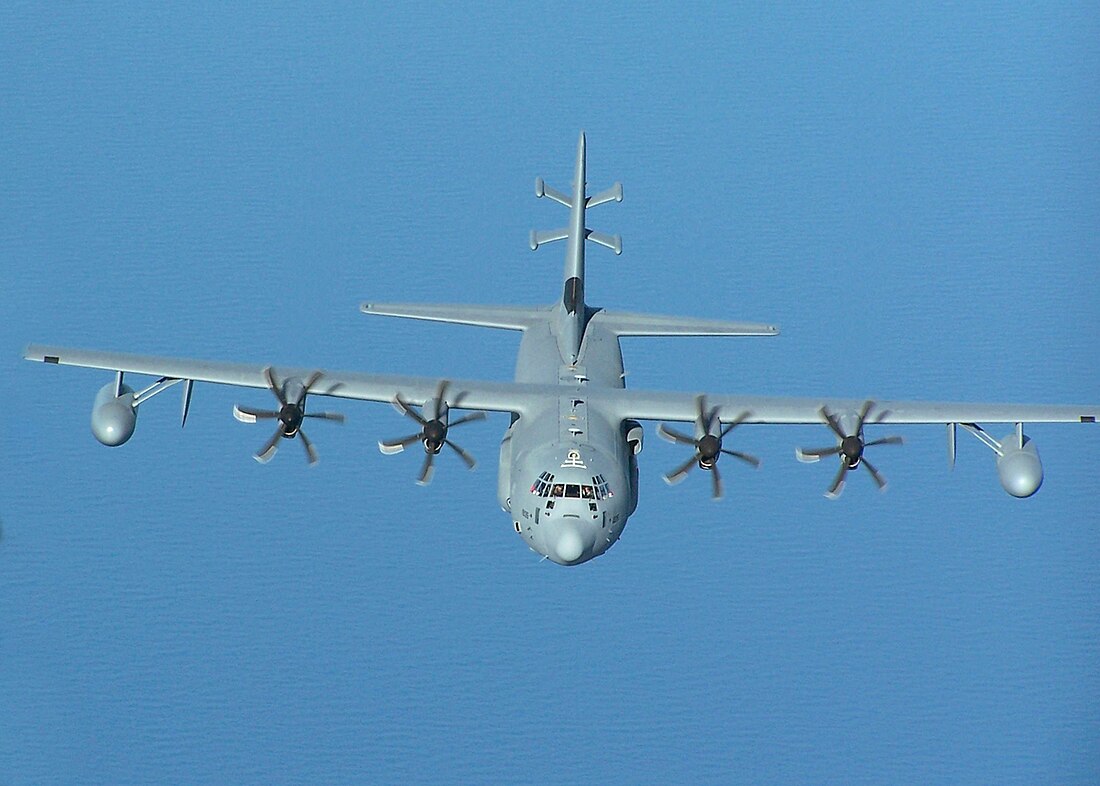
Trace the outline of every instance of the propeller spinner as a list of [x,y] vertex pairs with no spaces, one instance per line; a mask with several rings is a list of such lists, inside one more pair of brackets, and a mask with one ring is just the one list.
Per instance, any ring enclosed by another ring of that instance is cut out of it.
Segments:
[[717,462],[722,454],[732,456],[757,468],[761,461],[752,455],[723,448],[722,441],[725,436],[749,417],[751,413],[743,412],[723,428],[718,415],[719,407],[707,410],[704,396],[699,396],[696,400],[698,413],[695,423],[697,437],[692,437],[662,424],[658,426],[658,434],[667,440],[676,444],[692,445],[695,451],[689,459],[664,476],[665,481],[671,484],[680,483],[696,465],[712,474],[712,498],[716,500],[722,497],[723,489]]
[[833,447],[813,449],[796,448],[796,457],[801,461],[809,463],[818,461],[825,456],[839,455],[841,465],[830,487],[826,492],[826,496],[835,499],[842,493],[848,471],[864,466],[880,490],[885,488],[886,482],[882,475],[864,456],[865,448],[880,445],[904,444],[900,436],[887,437],[867,442],[864,436],[864,427],[868,422],[880,423],[889,412],[883,410],[874,420],[868,421],[868,416],[875,406],[874,401],[866,401],[858,414],[854,434],[848,434],[843,430],[837,417],[824,406],[819,410],[824,422],[838,438],[837,444]]
[[[379,441],[378,445],[381,452],[388,455],[402,452],[406,447],[418,441],[423,444],[426,456],[417,479],[418,485],[428,485],[434,472],[434,459],[445,445],[451,448],[472,471],[477,462],[472,456],[448,438],[449,429],[467,423],[485,419],[485,412],[473,412],[453,421],[449,421],[449,406],[445,397],[450,382],[442,379],[433,398],[419,412],[398,394],[393,399],[393,405],[398,412],[415,421],[421,426],[421,430],[413,434],[391,440]],[[456,406],[462,394],[455,398]]]
[[280,404],[279,410],[262,410],[238,405],[234,405],[234,415],[237,420],[246,423],[255,423],[259,420],[277,419],[280,423],[271,438],[253,457],[261,463],[266,463],[275,455],[280,439],[300,437],[311,466],[318,462],[317,450],[301,428],[304,418],[329,420],[343,424],[345,418],[344,414],[327,412],[307,413],[305,409],[306,397],[324,374],[316,370],[303,384],[300,379],[292,377],[279,384],[272,367],[266,367],[263,372],[268,386]]

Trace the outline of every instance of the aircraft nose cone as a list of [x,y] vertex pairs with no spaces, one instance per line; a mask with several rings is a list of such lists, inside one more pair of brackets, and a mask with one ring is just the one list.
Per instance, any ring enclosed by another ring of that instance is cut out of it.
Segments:
[[555,545],[555,550],[560,560],[567,563],[576,561],[582,554],[584,550],[584,544],[582,538],[575,528],[571,526],[565,526],[559,535]]

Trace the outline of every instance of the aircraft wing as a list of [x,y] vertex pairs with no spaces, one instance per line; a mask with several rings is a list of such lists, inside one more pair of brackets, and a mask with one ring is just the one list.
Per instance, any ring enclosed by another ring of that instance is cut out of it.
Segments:
[[[621,419],[691,422],[698,416],[697,397],[703,394],[708,410],[719,407],[719,417],[724,422],[731,422],[743,413],[749,413],[744,423],[769,424],[822,424],[822,406],[835,414],[854,414],[860,411],[866,399],[801,398],[648,391],[624,389],[600,391],[600,398],[606,396],[608,409]],[[1094,423],[1100,415],[1100,404],[1082,405],[1004,404],[920,401],[897,401],[874,399],[873,422],[892,424],[1013,423],[1061,422]]]
[[[48,363],[147,375],[173,380],[184,380],[263,389],[268,387],[264,372],[266,365],[242,364],[35,345],[31,345],[25,350],[24,359]],[[421,405],[435,395],[441,378],[322,370],[322,376],[309,394],[366,401],[389,402],[398,394],[409,404]],[[527,385],[514,383],[451,379],[450,383],[457,399],[450,406],[460,409],[512,412],[523,415],[560,392],[556,386]],[[319,369],[277,366],[274,370],[279,378],[298,377],[304,380]]]

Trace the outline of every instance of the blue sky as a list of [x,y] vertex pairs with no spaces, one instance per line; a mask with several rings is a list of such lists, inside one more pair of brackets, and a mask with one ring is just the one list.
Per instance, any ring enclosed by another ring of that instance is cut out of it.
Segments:
[[578,130],[587,130],[592,189],[623,181],[626,201],[592,212],[592,226],[624,235],[624,255],[590,251],[588,299],[601,306],[778,323],[778,339],[627,340],[624,346],[630,386],[775,394],[1070,403],[1096,402],[1100,226],[1100,16],[1090,4],[913,9],[895,3],[725,10],[655,4],[555,9],[294,7],[54,9],[11,3],[0,12],[0,215],[0,268],[8,295],[0,330],[7,478],[0,500],[0,783],[688,782],[1083,782],[1098,780],[1100,531],[1093,501],[1100,433],[1087,426],[1031,426],[1048,475],[1037,496],[1021,503],[1001,492],[989,451],[967,437],[949,473],[941,428],[905,429],[906,446],[881,451],[887,493],[856,476],[839,502],[822,498],[832,469],[795,463],[793,446],[822,443],[823,427],[739,429],[737,446],[765,459],[758,473],[729,466],[725,501],[711,504],[703,477],[668,489],[659,476],[683,457],[648,430],[639,510],[609,554],[574,570],[536,562],[495,503],[496,452],[504,418],[464,429],[462,444],[482,460],[476,472],[442,463],[430,488],[415,487],[416,458],[380,456],[374,443],[408,430],[390,407],[341,402],[348,424],[313,428],[322,463],[311,471],[290,444],[265,468],[249,458],[268,434],[232,420],[232,403],[266,404],[262,393],[200,386],[182,433],[174,392],[143,406],[132,442],[106,450],[89,435],[91,400],[110,375],[21,362],[27,342],[292,365],[509,379],[517,341],[513,334],[364,318],[361,300],[545,303],[557,297],[562,249],[527,250],[527,230],[561,224],[560,210],[532,197],[534,176],[567,186]]

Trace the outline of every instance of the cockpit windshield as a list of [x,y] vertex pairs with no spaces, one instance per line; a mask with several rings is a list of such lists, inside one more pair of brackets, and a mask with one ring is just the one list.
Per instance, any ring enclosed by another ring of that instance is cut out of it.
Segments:
[[590,500],[601,500],[614,496],[608,484],[602,475],[593,476],[591,485],[555,482],[555,476],[548,472],[542,472],[531,488],[531,493],[539,497],[554,498],[578,498]]

